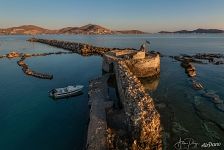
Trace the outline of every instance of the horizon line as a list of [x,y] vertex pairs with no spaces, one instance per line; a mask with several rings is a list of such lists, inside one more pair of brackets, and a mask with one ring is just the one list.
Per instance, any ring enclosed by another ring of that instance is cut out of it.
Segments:
[[184,29],[170,30],[164,30],[162,29],[156,32],[151,32],[139,29],[134,28],[128,29],[113,29],[105,25],[95,24],[91,23],[87,23],[89,24],[79,25],[80,26],[71,25],[55,28],[53,28],[47,27],[43,25],[33,24],[24,24],[12,26],[6,27],[0,27],[0,29],[6,29],[19,27],[26,26],[34,26],[49,30],[59,30],[65,28],[69,28],[69,27],[73,28],[77,27],[81,27],[89,25],[94,25],[102,27],[108,29],[112,31],[119,31],[132,30],[136,30],[141,31],[147,33],[152,33],[167,32],[173,32],[186,30],[187,31],[191,31],[199,29],[211,30],[212,29],[219,30],[223,30],[224,32],[224,27],[223,29],[219,28],[207,28],[197,27],[189,29],[185,29],[184,27]]

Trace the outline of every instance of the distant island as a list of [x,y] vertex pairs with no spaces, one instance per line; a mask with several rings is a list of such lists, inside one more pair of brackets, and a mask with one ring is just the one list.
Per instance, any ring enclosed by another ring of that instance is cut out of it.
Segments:
[[[116,34],[147,34],[149,33],[138,30],[112,30],[102,26],[93,24],[89,24],[79,27],[67,27],[55,30],[48,29],[33,25],[25,25],[16,27],[4,28],[0,28],[0,35],[28,35],[47,34],[74,34],[93,35],[97,35]],[[200,29],[192,30],[181,30],[172,32],[168,31],[161,31],[157,33],[163,34],[176,33],[180,34],[189,33],[224,33],[224,30],[216,29],[206,29],[198,28]]]
[[46,29],[44,28],[33,25],[25,25],[17,27],[13,27],[4,29],[0,29],[0,35],[27,35],[46,34],[83,34],[87,35],[102,34],[145,34],[147,33],[142,31],[136,30],[128,30],[114,31],[101,26],[99,25],[89,24],[84,26],[78,27],[66,27],[61,29],[55,30]]
[[192,30],[193,31],[187,30],[183,30],[171,32],[167,31],[161,31],[158,33],[224,33],[224,30],[214,29],[204,29],[198,28],[200,29]]

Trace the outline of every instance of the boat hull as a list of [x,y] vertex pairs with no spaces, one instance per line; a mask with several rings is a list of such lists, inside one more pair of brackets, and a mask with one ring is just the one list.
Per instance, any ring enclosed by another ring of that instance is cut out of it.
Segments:
[[78,90],[66,93],[58,94],[53,93],[52,90],[50,93],[49,91],[49,96],[55,99],[60,99],[67,98],[79,95],[83,94],[82,89],[80,89]]

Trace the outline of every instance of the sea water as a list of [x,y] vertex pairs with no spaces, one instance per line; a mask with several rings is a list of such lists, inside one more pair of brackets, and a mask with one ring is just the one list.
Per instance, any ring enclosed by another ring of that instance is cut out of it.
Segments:
[[[77,54],[65,54],[63,55],[52,55],[44,57],[37,57],[27,58],[25,61],[33,70],[54,75],[53,80],[44,80],[25,75],[17,64],[18,59],[10,59],[4,58],[0,59],[0,150],[50,150],[59,150],[63,149],[70,150],[80,150],[84,145],[88,122],[88,81],[102,75],[102,58],[98,56],[92,56],[84,57]],[[224,54],[224,34],[150,34],[148,35],[39,35],[38,38],[44,38],[87,43],[97,46],[125,48],[130,47],[138,49],[145,40],[151,41],[150,49],[161,53],[164,57],[161,58],[161,72],[157,88],[149,92],[157,104],[162,104],[164,108],[159,108],[165,128],[171,132],[166,134],[170,136],[175,133],[173,142],[183,136],[183,138],[187,137],[192,138],[199,142],[219,141],[223,142],[224,133],[218,126],[223,126],[223,121],[224,113],[216,109],[213,103],[206,98],[202,97],[200,91],[196,91],[192,88],[191,79],[184,73],[184,69],[180,67],[180,63],[173,60],[168,57],[182,54],[211,53],[219,53]],[[17,51],[23,53],[39,53],[65,51],[65,50],[38,43],[32,43],[25,41],[32,36],[0,36],[0,55],[4,55],[12,51]],[[224,65],[220,65],[196,64],[197,74],[196,79],[202,83],[207,91],[215,92],[223,101],[224,97]],[[58,100],[54,100],[48,97],[48,91],[54,88],[67,86],[71,84],[83,84],[85,87],[82,95],[68,99]],[[176,128],[172,129],[174,125]]]

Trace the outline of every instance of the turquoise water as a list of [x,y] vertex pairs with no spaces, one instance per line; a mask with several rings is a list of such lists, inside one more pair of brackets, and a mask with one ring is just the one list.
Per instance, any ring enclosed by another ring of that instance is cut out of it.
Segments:
[[[24,75],[21,69],[16,63],[17,59],[10,60],[5,58],[0,59],[0,150],[60,150],[64,149],[69,150],[78,150],[82,148],[84,142],[88,119],[88,97],[87,93],[88,81],[101,75],[101,71],[102,59],[97,56],[85,57],[75,54],[67,54],[65,55],[53,55],[45,57],[35,57],[26,59],[26,63],[35,71],[49,73],[54,75],[54,80],[42,80]],[[216,109],[210,101],[201,97],[201,93],[192,89],[190,80],[184,72],[179,63],[167,57],[161,59],[161,72],[159,84],[156,90],[150,93],[157,103],[164,103],[167,107],[161,110],[161,114],[167,111],[167,116],[172,113],[172,120],[165,118],[165,122],[177,122],[189,132],[186,134],[179,134],[175,135],[173,141],[179,138],[179,136],[189,136],[196,139],[199,142],[219,141],[223,142],[224,133],[209,121],[205,119],[201,119],[195,110],[195,99],[199,98],[201,103],[196,107],[209,117],[222,125],[223,113]],[[154,35],[108,35],[86,36],[78,35],[74,36],[70,35],[42,35],[37,37],[44,38],[55,39],[80,42],[92,44],[97,46],[116,47],[122,48],[127,47],[139,48],[140,44],[145,40],[150,40],[152,44],[150,48],[160,52],[166,56],[184,54],[194,54],[200,52],[224,53],[224,34],[209,34],[164,35],[156,34]],[[37,53],[57,51],[62,51],[64,50],[37,43],[33,43],[25,42],[30,36],[0,36],[0,55],[5,54],[11,51],[17,51],[25,53]],[[197,65],[196,66],[198,74],[197,80],[203,83],[206,89],[214,91],[224,100],[224,80],[223,76],[224,72],[224,66],[206,65]],[[58,87],[62,87],[72,83],[76,83],[85,85],[84,94],[79,96],[68,99],[55,101],[48,97],[48,91],[53,88]],[[215,130],[221,139],[214,139],[211,134],[204,130],[203,125],[207,124],[211,130]]]
[[[0,59],[0,70],[0,87],[1,85],[0,94],[0,150],[31,150],[44,150],[81,149],[83,145],[84,137],[86,131],[88,118],[87,93],[87,88],[84,89],[84,94],[80,96],[62,100],[55,101],[48,97],[48,91],[53,88],[58,87],[63,87],[73,83],[83,84],[86,88],[88,85],[88,80],[95,78],[101,74],[101,58],[95,56],[89,57],[82,57],[76,54],[69,55],[58,55],[46,57],[37,57],[25,60],[30,67],[37,71],[50,73],[54,75],[54,80],[42,80],[24,75],[20,67],[18,67],[16,63],[17,59],[7,60],[9,59]],[[30,44],[25,41],[27,37],[21,36],[17,37],[0,37],[1,47],[0,53],[4,54],[11,50],[29,53],[51,51],[59,51],[59,49],[54,48],[40,44]]]
[[220,97],[223,102],[224,98],[224,82],[223,78],[224,70],[224,66],[206,65],[202,65],[196,64],[197,73],[197,77],[193,78],[204,85],[204,89],[200,91],[194,90],[191,79],[185,74],[185,70],[181,67],[179,62],[173,62],[168,58],[161,58],[161,72],[160,77],[159,84],[156,90],[150,93],[150,94],[156,102],[156,104],[162,105],[162,107],[158,109],[161,115],[163,125],[168,136],[167,142],[170,147],[166,149],[173,149],[173,145],[178,142],[180,138],[191,138],[200,145],[204,143],[213,142],[215,143],[218,142],[222,143],[222,147],[217,148],[219,149],[223,149],[224,139],[224,133],[223,128],[224,122],[223,120],[224,116],[224,112],[217,109],[210,99],[202,96],[204,92],[213,92]]

